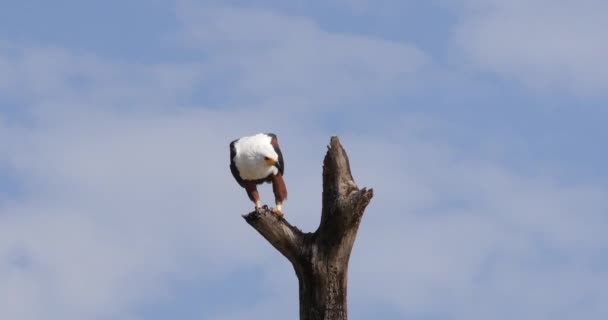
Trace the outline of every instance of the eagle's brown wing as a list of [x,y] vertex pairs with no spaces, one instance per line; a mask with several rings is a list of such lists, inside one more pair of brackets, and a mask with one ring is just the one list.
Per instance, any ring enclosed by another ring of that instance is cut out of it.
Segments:
[[245,185],[243,180],[240,175],[239,171],[234,162],[234,159],[236,155],[235,143],[239,140],[235,140],[230,143],[230,167],[232,175],[241,187],[245,188]]
[[279,146],[277,137],[275,134],[271,133],[267,133],[267,135],[271,137],[271,143],[275,151],[278,155],[278,160],[279,166],[278,168],[281,175],[284,175],[284,161],[282,153]]

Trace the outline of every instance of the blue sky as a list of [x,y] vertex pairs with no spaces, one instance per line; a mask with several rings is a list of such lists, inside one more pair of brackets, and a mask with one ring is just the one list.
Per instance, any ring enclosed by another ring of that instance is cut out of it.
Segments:
[[[349,276],[350,319],[604,319],[608,314],[608,235],[608,186],[607,153],[608,49],[602,30],[608,30],[608,5],[605,1],[493,0],[368,1],[364,0],[296,1],[5,1],[0,12],[0,303],[1,319],[117,319],[121,320],[200,319],[296,319],[298,310],[296,277],[289,264],[240,218],[252,205],[228,171],[228,141],[255,132],[277,132],[286,160],[286,182],[291,196],[284,207],[287,220],[304,230],[313,232],[320,218],[321,160],[330,136],[337,134],[348,152],[357,184],[375,188],[352,255]],[[260,188],[264,202],[272,202],[270,187]]]

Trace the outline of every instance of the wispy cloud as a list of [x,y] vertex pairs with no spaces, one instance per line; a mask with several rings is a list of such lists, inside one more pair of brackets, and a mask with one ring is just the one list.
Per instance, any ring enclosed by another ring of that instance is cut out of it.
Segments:
[[4,96],[19,100],[28,106],[79,104],[85,107],[98,106],[122,108],[152,108],[182,100],[190,96],[198,82],[205,80],[204,66],[194,63],[171,63],[148,65],[107,60],[90,53],[75,52],[61,47],[43,47],[20,44],[4,44],[0,49],[0,63],[3,67],[3,72],[0,76],[0,85]]
[[520,81],[531,87],[549,91],[567,90],[576,94],[602,96],[606,92],[608,80],[608,65],[604,58],[608,52],[608,46],[604,40],[602,31],[608,27],[608,5],[603,1],[590,0],[577,2],[540,0],[528,1],[485,1],[465,0],[456,2],[463,17],[455,30],[454,41],[470,59],[472,63],[480,67]]
[[[602,254],[604,239],[602,227],[606,222],[606,190],[581,186],[570,186],[544,176],[521,176],[493,163],[465,157],[456,150],[445,149],[404,136],[405,145],[383,146],[376,141],[354,146],[354,150],[362,150],[371,155],[391,153],[392,162],[378,157],[373,163],[379,168],[399,168],[399,170],[363,171],[379,183],[371,217],[367,216],[354,254],[351,280],[355,285],[367,288],[365,295],[355,294],[358,303],[380,300],[389,301],[406,316],[431,316],[459,319],[508,318],[515,316],[527,319],[549,317],[567,319],[570,315],[585,312],[591,319],[607,312],[601,301],[601,288],[608,279]],[[365,161],[365,155],[351,152],[355,161]]]
[[203,7],[185,4],[177,11],[183,28],[180,35],[184,45],[201,49],[213,63],[222,66],[227,75],[221,77],[220,81],[230,76],[230,90],[250,99],[259,100],[286,100],[296,102],[308,108],[334,108],[341,103],[355,104],[361,99],[371,100],[376,96],[409,90],[415,85],[414,81],[429,61],[428,57],[415,46],[350,34],[323,31],[313,20],[302,17],[281,15],[270,10],[229,7]]

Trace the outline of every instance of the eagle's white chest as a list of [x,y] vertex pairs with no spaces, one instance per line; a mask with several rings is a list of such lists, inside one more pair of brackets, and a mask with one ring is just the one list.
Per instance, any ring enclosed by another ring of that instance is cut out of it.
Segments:
[[239,172],[240,177],[245,180],[257,180],[266,178],[270,175],[279,173],[276,167],[267,165],[264,159],[265,155],[277,155],[270,143],[271,138],[265,135],[255,135],[257,136],[247,137],[242,139],[237,142],[235,146],[236,150],[236,155],[233,160]]

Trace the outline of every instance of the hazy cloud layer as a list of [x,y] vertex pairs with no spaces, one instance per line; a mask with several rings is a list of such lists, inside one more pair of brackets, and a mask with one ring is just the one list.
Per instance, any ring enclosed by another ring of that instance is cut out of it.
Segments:
[[[174,299],[173,284],[196,282],[199,291],[213,297],[220,283],[231,283],[219,309],[203,298],[189,307],[188,319],[293,319],[297,313],[297,284],[292,269],[239,217],[252,206],[229,173],[227,142],[241,135],[261,131],[277,132],[286,157],[286,180],[291,195],[285,207],[287,219],[305,230],[314,231],[320,215],[321,163],[330,134],[339,133],[350,157],[353,173],[360,186],[374,187],[376,194],[364,219],[350,265],[350,318],[355,319],[383,318],[500,319],[600,319],[607,314],[608,261],[605,257],[608,191],[596,185],[576,185],[538,172],[525,175],[454,144],[444,124],[424,115],[378,107],[372,102],[428,86],[426,71],[435,67],[428,55],[413,45],[324,30],[311,19],[281,14],[271,10],[199,6],[184,2],[177,8],[179,41],[168,42],[201,58],[152,64],[127,63],[60,47],[52,48],[6,43],[0,47],[0,97],[20,107],[0,109],[0,171],[10,173],[11,186],[0,192],[0,319],[159,319],[145,311]],[[485,17],[489,13],[520,14],[522,1],[505,7],[494,1],[483,5],[470,1],[466,17]],[[352,110],[362,108],[345,129],[321,123],[331,110]],[[472,32],[467,25],[487,20],[465,20],[458,33]],[[547,61],[529,61],[533,68],[551,68]],[[271,202],[270,187],[261,188],[264,202]],[[480,65],[493,67],[493,53]],[[537,81],[562,81],[558,75]],[[556,56],[559,65],[570,60]],[[505,68],[519,72],[517,64]]]
[[545,90],[556,91],[564,89],[577,94],[605,96],[608,82],[608,63],[604,58],[608,53],[608,48],[602,30],[608,29],[608,2],[595,0],[575,1],[554,1],[544,0],[522,1],[487,1],[465,0],[455,2],[461,4],[462,19],[455,29],[454,38],[455,42],[469,58],[472,63],[480,67],[520,81],[531,87]]
[[185,4],[179,7],[178,13],[183,28],[180,34],[183,45],[196,48],[208,54],[208,58],[216,65],[222,66],[228,77],[234,77],[230,89],[252,100],[285,100],[298,102],[308,108],[335,108],[342,103],[356,104],[360,99],[371,100],[375,97],[403,91],[413,86],[428,61],[424,53],[411,45],[349,34],[330,32],[321,29],[314,21],[302,17],[281,15],[269,10],[257,9],[242,9],[234,7],[200,7]]

